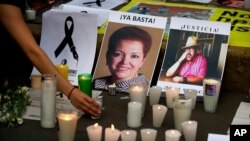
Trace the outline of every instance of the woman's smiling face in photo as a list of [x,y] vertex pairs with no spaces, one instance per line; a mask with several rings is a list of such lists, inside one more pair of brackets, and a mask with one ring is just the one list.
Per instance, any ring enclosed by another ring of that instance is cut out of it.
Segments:
[[144,59],[143,46],[142,42],[135,40],[128,40],[124,39],[119,42],[118,45],[114,51],[109,57],[108,64],[109,69],[113,77],[113,81],[120,81],[129,80],[136,76],[138,74],[138,70],[140,69],[144,62]]

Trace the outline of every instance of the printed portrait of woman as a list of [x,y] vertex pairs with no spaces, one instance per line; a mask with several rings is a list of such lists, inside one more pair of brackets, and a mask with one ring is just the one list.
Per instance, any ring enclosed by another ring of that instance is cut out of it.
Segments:
[[[145,83],[150,84],[157,59],[158,53],[160,46],[160,41],[161,37],[158,36],[153,38],[154,34],[160,33],[160,30],[152,29],[148,28],[142,27],[131,25],[126,25],[122,24],[122,27],[116,26],[116,28],[113,32],[109,32],[107,28],[102,47],[95,71],[93,85],[94,83],[94,89],[103,89],[107,90],[108,85],[115,84],[116,86],[116,90],[122,92],[127,92],[129,87],[131,83]],[[110,23],[108,25],[113,24],[112,29],[115,27],[115,23]],[[156,43],[154,39],[159,40]],[[109,71],[104,72],[106,68]],[[107,42],[105,45],[105,40]],[[110,35],[107,34],[110,33]]]

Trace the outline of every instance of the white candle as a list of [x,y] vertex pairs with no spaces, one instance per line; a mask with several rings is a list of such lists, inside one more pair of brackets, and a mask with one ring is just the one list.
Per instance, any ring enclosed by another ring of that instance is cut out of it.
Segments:
[[165,133],[165,141],[179,141],[181,135],[180,131],[171,129],[172,130],[166,130]]
[[142,104],[139,102],[129,102],[128,105],[127,123],[128,126],[134,128],[139,127],[141,126],[141,122],[142,114],[141,115],[142,109]]
[[130,97],[130,101],[134,101],[142,103],[142,111],[141,113],[143,118],[144,114],[146,101],[147,95],[147,87],[146,89],[145,85],[141,84],[131,84],[129,89]]
[[142,141],[155,141],[156,140],[157,130],[153,129],[141,129],[141,137]]
[[175,88],[171,87],[173,88],[167,88],[166,91],[166,100],[167,104],[166,102],[168,108],[173,108],[173,98],[179,95],[180,91],[179,89]]
[[181,124],[183,133],[185,138],[185,141],[195,141],[196,139],[197,125],[197,121],[186,121]]
[[46,128],[53,128],[55,127],[56,115],[56,79],[55,75],[51,74],[43,74],[42,76],[42,80],[41,97],[41,127]]
[[108,94],[114,96],[112,95],[116,95],[116,87],[115,83],[111,85],[108,85]]
[[173,104],[174,110],[174,116],[175,128],[180,131],[181,131],[181,123],[185,121],[190,120],[192,109],[192,99],[190,97],[178,96],[174,98],[174,106]]
[[115,129],[113,124],[112,123],[111,128],[106,128],[105,131],[105,141],[118,141],[118,140],[120,136],[120,131],[117,129]]
[[77,122],[78,116],[77,112],[73,112],[69,113],[65,112],[60,112],[58,115],[59,130],[58,135],[59,141],[74,141],[75,133]]
[[162,124],[165,118],[165,116],[167,111],[167,107],[163,105],[157,104],[156,104],[152,106],[153,112],[153,126],[156,127],[161,127]]
[[125,130],[121,131],[121,141],[136,141],[137,132],[133,130]]
[[102,137],[102,126],[98,125],[98,123],[93,124],[95,125],[91,125],[87,127],[87,131],[89,139],[89,141],[101,141]]
[[26,20],[35,20],[36,18],[36,11],[32,9],[27,9],[25,10],[26,16]]
[[150,105],[158,104],[159,103],[160,95],[161,97],[162,88],[159,86],[154,86],[150,88],[149,95],[149,99]]
[[184,95],[187,96],[191,97],[192,99],[192,109],[194,109],[196,104],[197,95],[198,91],[194,89],[185,89],[184,91]]
[[203,90],[204,96],[203,94],[204,102],[204,110],[207,112],[211,113],[215,113],[216,111],[216,109],[217,105],[220,92],[221,82],[221,80],[213,78],[205,78],[203,81]]

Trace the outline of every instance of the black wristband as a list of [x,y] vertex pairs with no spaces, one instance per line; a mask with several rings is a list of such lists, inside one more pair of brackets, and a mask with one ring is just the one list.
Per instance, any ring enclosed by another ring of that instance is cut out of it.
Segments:
[[187,82],[187,77],[183,77],[183,83],[187,83],[188,81]]

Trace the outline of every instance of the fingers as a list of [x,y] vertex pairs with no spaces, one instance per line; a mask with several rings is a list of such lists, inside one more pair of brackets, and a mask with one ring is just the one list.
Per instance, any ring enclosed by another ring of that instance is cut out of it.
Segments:
[[93,99],[84,94],[80,91],[77,89],[78,90],[74,91],[73,95],[71,96],[71,100],[70,98],[72,104],[78,109],[85,112],[89,113],[89,114],[97,116],[100,115],[101,112],[100,107]]

